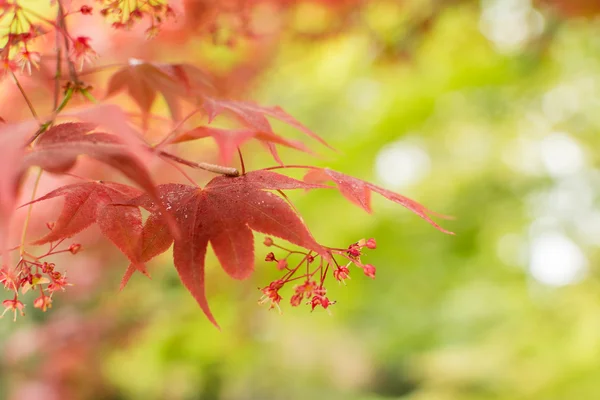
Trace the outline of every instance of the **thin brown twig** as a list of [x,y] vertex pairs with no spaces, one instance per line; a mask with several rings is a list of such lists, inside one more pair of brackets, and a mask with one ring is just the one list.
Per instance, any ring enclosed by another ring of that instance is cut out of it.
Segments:
[[215,164],[205,163],[203,162],[197,163],[190,161],[184,159],[167,152],[163,151],[159,151],[158,154],[162,157],[169,159],[181,164],[215,173],[224,175],[232,177],[236,177],[240,175],[238,170],[236,168],[220,166]]
[[60,30],[62,30],[64,41],[65,50],[67,57],[67,61],[71,80],[74,84],[79,85],[80,81],[74,63],[68,58],[69,48],[70,50],[69,41],[69,37],[66,26],[65,19],[64,9],[62,4],[62,0],[58,0],[58,23]]
[[11,71],[11,74],[14,80],[16,85],[21,93],[27,104],[33,116],[36,120],[39,120],[37,113],[34,108],[33,104],[32,103],[28,97],[13,71]]

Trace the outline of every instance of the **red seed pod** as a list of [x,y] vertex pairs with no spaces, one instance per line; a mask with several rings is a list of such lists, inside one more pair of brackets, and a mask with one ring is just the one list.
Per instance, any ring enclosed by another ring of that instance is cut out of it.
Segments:
[[93,10],[92,7],[91,7],[87,5],[82,5],[80,9],[81,14],[86,15],[91,15]]
[[263,244],[267,247],[269,247],[273,245],[273,241],[272,238],[268,237],[265,237]]
[[44,294],[42,294],[42,295],[34,300],[34,307],[40,309],[45,312],[47,309],[52,307],[52,298]]
[[361,253],[361,249],[359,244],[357,243],[356,243],[349,246],[347,252],[348,255],[354,258],[360,257]]
[[373,238],[371,238],[366,241],[366,247],[370,249],[376,249],[376,240]]
[[71,244],[69,248],[67,249],[73,254],[77,254],[81,249],[81,245],[79,244]]
[[290,300],[290,304],[294,307],[300,305],[303,299],[304,295],[303,293],[297,293],[293,295]]
[[337,269],[333,271],[333,275],[336,280],[341,281],[342,281],[349,278],[349,270],[347,266],[341,266],[337,268]]
[[275,258],[275,256],[273,252],[271,252],[267,254],[265,258],[265,261],[269,262],[277,260]]
[[375,278],[376,269],[373,265],[369,264],[365,264],[363,267],[364,274],[369,277],[373,279]]
[[277,269],[280,270],[286,269],[288,265],[288,263],[286,259],[280,259],[277,263]]

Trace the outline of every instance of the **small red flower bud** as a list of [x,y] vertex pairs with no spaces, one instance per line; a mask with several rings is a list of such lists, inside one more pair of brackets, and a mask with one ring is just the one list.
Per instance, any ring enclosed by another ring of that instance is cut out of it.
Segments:
[[312,305],[311,306],[311,311],[315,311],[314,310],[318,305],[320,305],[320,297],[318,296],[313,296],[311,300],[308,304]]
[[48,263],[44,262],[42,265],[42,272],[45,273],[50,274],[54,272],[55,264],[53,263]]
[[370,249],[376,249],[376,240],[373,238],[369,238],[366,243],[366,247]]
[[96,52],[94,51],[89,43],[91,39],[88,37],[83,36],[79,36],[73,39],[73,45],[71,50],[72,56],[76,60],[80,61],[82,67],[84,62],[90,62],[93,58],[97,56]]
[[277,269],[280,270],[286,269],[288,265],[288,263],[286,259],[280,259],[277,263]]
[[318,306],[320,306],[324,308],[324,309],[328,309],[328,307],[336,303],[334,302],[336,301],[330,301],[327,297],[318,295],[314,295],[316,296],[313,296],[309,304],[312,306],[311,311],[315,311],[313,310]]
[[272,282],[266,287],[261,290],[263,295],[259,301],[259,304],[262,304],[270,300],[270,305],[269,310],[275,307],[279,308],[279,304],[282,299],[278,292],[282,288],[285,283],[281,280],[277,280]]
[[314,256],[310,255],[308,255],[307,258],[306,257],[308,263],[310,263],[314,262]]
[[73,284],[68,283],[66,277],[62,276],[59,275],[58,277],[53,277],[53,282],[48,285],[47,288],[48,292],[51,293],[60,290],[64,291],[66,286],[70,286]]
[[304,295],[303,293],[297,293],[293,295],[290,300],[290,304],[294,307],[300,305],[303,299]]
[[4,316],[9,310],[13,311],[14,315],[14,316],[13,320],[16,321],[17,314],[17,310],[23,317],[24,313],[23,308],[24,308],[24,304],[20,301],[18,300],[16,296],[11,300],[3,300],[2,304],[5,308],[4,312],[0,315],[0,318]]
[[336,303],[331,301],[326,297],[322,297],[320,301],[321,305],[324,309],[326,309],[331,305],[335,304]]
[[349,278],[349,270],[347,266],[341,266],[339,267],[333,271],[333,275],[336,280],[340,281],[344,281],[344,280]]
[[375,278],[376,269],[373,265],[369,264],[365,264],[363,267],[364,274],[369,277],[373,279]]
[[143,14],[141,10],[140,9],[136,9],[131,11],[130,16],[132,18],[139,19],[143,18]]
[[269,262],[274,261],[276,260],[275,256],[273,252],[271,252],[267,254],[265,258],[265,261]]
[[92,7],[91,7],[87,5],[82,5],[80,9],[81,14],[86,15],[91,15],[93,10]]
[[297,285],[294,289],[296,294],[300,295],[301,293],[302,297],[306,296],[308,298],[312,296],[317,290],[317,285],[315,281],[308,280],[301,285]]
[[273,245],[273,241],[272,238],[268,237],[265,237],[263,244],[267,247],[269,247]]
[[44,294],[42,294],[42,295],[34,300],[34,307],[40,309],[44,312],[48,310],[47,309],[52,307],[52,298]]
[[357,243],[355,243],[349,246],[347,251],[348,255],[354,258],[356,258],[360,257],[361,253],[361,249],[359,244]]
[[81,249],[81,245],[79,244],[71,244],[69,248],[67,249],[73,254],[77,254]]

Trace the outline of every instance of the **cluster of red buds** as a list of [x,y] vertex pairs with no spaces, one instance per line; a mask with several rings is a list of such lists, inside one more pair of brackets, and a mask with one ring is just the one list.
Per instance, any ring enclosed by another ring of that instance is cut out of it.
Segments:
[[[74,62],[82,63],[89,61],[97,55],[89,44],[90,38],[82,36],[71,38],[65,26],[61,26],[59,21],[55,22],[47,19],[36,12],[35,8],[28,8],[26,1],[10,0],[0,1],[0,18],[7,26],[6,32],[0,40],[4,45],[0,50],[0,58],[4,73],[20,71],[31,74],[33,69],[38,69],[43,54],[35,50],[34,41],[54,29],[58,29],[66,39],[65,40],[69,47],[69,58]],[[91,6],[83,6],[78,10],[82,14],[87,15],[91,14],[92,10]],[[71,14],[64,14],[63,17]]]
[[23,295],[31,290],[39,290],[39,295],[33,302],[33,307],[45,311],[52,306],[52,297],[55,291],[64,291],[66,287],[71,285],[67,280],[66,275],[56,270],[56,265],[42,260],[46,257],[60,253],[66,253],[77,254],[81,249],[81,244],[71,244],[68,248],[61,250],[55,250],[60,245],[60,241],[55,245],[51,245],[50,250],[44,255],[36,257],[24,251],[15,267],[4,266],[0,267],[0,283],[7,290],[13,293],[12,298],[3,301],[4,310],[0,316],[1,318],[9,311],[13,312],[15,321],[18,313],[24,316],[24,303],[19,299],[19,295]]
[[[284,257],[278,259],[272,251],[265,256],[265,261],[275,263],[278,271],[285,271],[283,276],[261,289],[263,295],[259,301],[259,304],[269,303],[269,309],[276,308],[281,311],[279,304],[283,298],[280,293],[281,289],[290,282],[297,282],[293,289],[293,294],[290,298],[290,304],[294,307],[304,303],[311,306],[311,310],[320,307],[329,311],[329,307],[336,303],[328,298],[324,282],[330,273],[336,281],[344,283],[346,279],[350,279],[350,267],[354,265],[363,270],[364,274],[375,279],[375,267],[370,264],[366,264],[361,261],[363,248],[376,249],[376,239],[361,240],[352,244],[345,249],[328,248],[328,257],[311,252],[307,252],[290,250],[275,243],[272,238],[267,237],[264,241],[265,246],[279,249],[286,253]],[[290,266],[290,258],[301,258],[298,262]],[[345,259],[344,263],[339,263],[336,257]]]
[[[31,74],[32,70],[38,68],[41,61],[42,55],[33,46],[34,40],[52,30],[58,29],[64,37],[69,49],[68,56],[71,61],[82,66],[86,62],[90,62],[97,56],[90,43],[91,38],[84,36],[72,37],[67,30],[64,21],[52,21],[37,13],[34,8],[28,8],[28,1],[20,0],[0,0],[0,19],[7,27],[6,32],[0,38],[0,43],[4,43],[0,50],[0,62],[5,73],[19,71]],[[146,31],[147,37],[154,37],[159,32],[162,21],[175,15],[174,11],[165,1],[157,0],[95,0],[99,3],[99,13],[111,22],[114,29],[130,29],[139,21],[146,19],[149,23],[149,27]],[[94,5],[83,5],[77,9],[70,12],[65,11],[62,18],[76,14],[89,15],[94,14]]]
[[[157,35],[164,20],[176,16],[173,8],[168,5],[166,1],[154,0],[146,0],[142,1],[136,0],[97,0],[100,4],[99,9],[99,13],[110,21],[115,29],[130,29],[138,22],[145,19],[149,21],[150,25],[145,32],[149,38]],[[83,6],[81,10],[81,14],[92,14],[92,9],[88,6]]]
[[34,50],[32,44],[34,40],[50,31],[41,24],[44,22],[35,11],[26,8],[22,6],[16,1],[5,1],[0,1],[0,18],[7,27],[5,32],[0,40],[3,46],[0,50],[0,58],[4,72],[14,72],[20,69],[31,73],[32,68],[38,67],[41,57],[40,53]]

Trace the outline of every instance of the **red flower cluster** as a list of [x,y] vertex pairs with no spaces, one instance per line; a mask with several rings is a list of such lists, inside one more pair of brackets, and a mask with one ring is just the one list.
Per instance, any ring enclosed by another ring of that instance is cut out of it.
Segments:
[[[150,24],[146,31],[147,37],[154,37],[159,31],[160,27],[164,20],[175,16],[174,10],[168,5],[156,0],[139,1],[135,0],[99,0],[100,6],[100,14],[112,21],[112,26],[116,29],[130,29],[139,21],[145,19],[149,20]],[[91,13],[87,8],[85,13],[82,6],[82,14]]]
[[[365,275],[375,278],[375,267],[370,264],[363,264],[360,259],[363,248],[376,249],[375,239],[362,239],[345,249],[328,248],[330,257],[325,257],[321,255],[314,255],[310,252],[295,251],[287,249],[275,243],[272,238],[268,237],[264,241],[265,246],[278,248],[287,253],[284,258],[278,259],[272,251],[265,256],[265,261],[275,263],[278,270],[286,271],[284,275],[260,290],[263,294],[258,304],[270,303],[270,309],[275,308],[281,310],[279,304],[283,298],[279,292],[288,283],[294,281],[303,281],[292,288],[294,293],[290,298],[290,304],[295,307],[300,305],[304,300],[313,310],[319,306],[326,310],[336,302],[327,298],[327,290],[324,285],[328,274],[331,273],[335,280],[342,282],[349,278],[350,272],[349,267],[353,264],[362,269]],[[300,261],[293,267],[289,266],[289,257],[300,256]],[[349,262],[345,265],[340,265],[335,256],[344,258]],[[318,264],[314,261],[319,260]]]
[[66,275],[56,270],[56,264],[42,261],[42,259],[55,254],[68,252],[72,254],[78,253],[81,249],[81,244],[72,244],[68,248],[61,250],[56,250],[62,241],[55,245],[51,245],[50,250],[44,255],[37,257],[24,252],[16,266],[11,268],[4,266],[0,267],[0,283],[5,289],[14,293],[12,299],[3,300],[2,304],[5,308],[0,317],[5,315],[9,311],[13,311],[15,321],[18,312],[24,316],[23,310],[25,306],[19,299],[19,295],[27,293],[30,290],[39,290],[40,295],[33,302],[34,307],[45,311],[52,306],[52,296],[54,292],[65,290],[65,287],[70,285],[67,280]]
[[0,50],[0,58],[2,61],[2,68],[5,72],[14,72],[20,69],[31,73],[32,67],[34,68],[38,66],[41,57],[40,53],[31,50],[32,42],[37,38],[45,34],[49,30],[42,26],[42,22],[34,12],[22,7],[16,2],[0,2],[0,19],[9,15],[10,19],[3,22],[8,22],[8,28],[2,37],[2,42],[6,43]]

